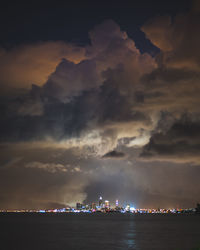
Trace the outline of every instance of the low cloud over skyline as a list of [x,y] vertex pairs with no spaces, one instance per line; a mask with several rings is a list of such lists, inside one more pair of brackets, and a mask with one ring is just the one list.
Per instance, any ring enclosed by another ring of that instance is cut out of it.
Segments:
[[0,49],[0,79],[1,97],[0,147],[2,153],[0,157],[0,208],[31,208],[72,205],[76,202],[91,202],[101,196],[114,201],[117,197],[121,202],[131,202],[137,207],[145,207],[194,206],[199,198],[200,185],[197,177],[200,173],[199,139],[200,117],[199,109],[200,101],[200,66],[198,44],[200,38],[197,33],[200,20],[198,9],[192,9],[189,13],[179,14],[173,19],[168,16],[161,16],[148,21],[141,28],[145,35],[160,51],[156,56],[146,53],[141,53],[127,33],[114,20],[106,20],[93,28],[89,33],[90,44],[79,46],[61,41],[55,42],[42,42],[29,45],[17,46],[9,50]]

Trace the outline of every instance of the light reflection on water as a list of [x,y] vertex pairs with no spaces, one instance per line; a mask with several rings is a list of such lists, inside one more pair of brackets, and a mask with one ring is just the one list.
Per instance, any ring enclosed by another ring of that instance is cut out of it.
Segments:
[[127,231],[125,231],[124,242],[124,248],[123,248],[124,250],[127,249],[137,249],[136,246],[136,242],[135,240],[136,236],[135,225],[134,221],[130,218],[130,221],[128,221],[127,226]]

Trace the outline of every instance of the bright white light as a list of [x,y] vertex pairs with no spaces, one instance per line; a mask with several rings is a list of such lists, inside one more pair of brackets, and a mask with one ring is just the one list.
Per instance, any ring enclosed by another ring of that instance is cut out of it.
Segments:
[[125,146],[129,147],[140,147],[145,145],[149,142],[150,136],[151,135],[146,134],[144,135],[143,135],[134,139],[129,142],[130,143]]

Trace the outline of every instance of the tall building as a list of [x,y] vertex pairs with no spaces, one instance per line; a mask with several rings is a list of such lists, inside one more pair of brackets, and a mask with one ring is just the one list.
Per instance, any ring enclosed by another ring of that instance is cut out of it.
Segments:
[[82,204],[80,203],[76,203],[76,208],[77,210],[81,210],[82,208]]
[[99,207],[102,208],[103,203],[102,196],[100,196],[99,199]]
[[125,210],[128,212],[130,212],[130,206],[131,205],[127,204]]
[[117,198],[115,205],[116,205],[116,208],[119,207],[119,202]]
[[105,208],[108,209],[110,208],[110,204],[108,200],[105,200]]

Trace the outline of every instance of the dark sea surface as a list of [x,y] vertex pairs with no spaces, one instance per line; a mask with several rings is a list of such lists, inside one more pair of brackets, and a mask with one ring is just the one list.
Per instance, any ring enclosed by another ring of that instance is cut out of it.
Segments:
[[10,213],[8,214],[0,214],[0,250],[78,250],[112,250],[116,249],[123,250],[129,249],[144,250],[148,249],[157,250],[181,250],[185,249],[190,250],[200,250],[200,215],[174,214],[170,215],[166,214],[162,215],[158,214],[151,215],[115,214],[37,214]]

